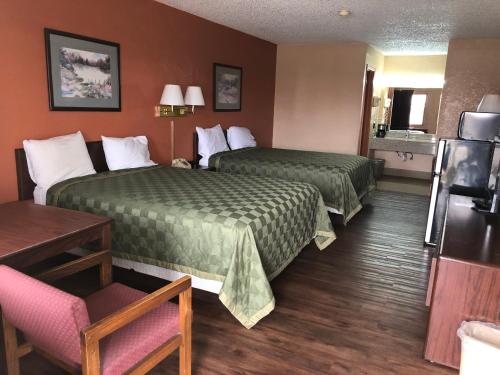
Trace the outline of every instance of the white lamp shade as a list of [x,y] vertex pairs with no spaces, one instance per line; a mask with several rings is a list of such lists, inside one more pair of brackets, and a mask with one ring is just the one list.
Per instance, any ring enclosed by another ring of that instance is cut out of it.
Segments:
[[179,85],[166,84],[164,88],[160,102],[161,105],[184,106],[184,101],[181,89]]
[[197,86],[189,86],[186,91],[185,98],[184,96],[184,101],[186,105],[199,106],[204,106],[205,104],[204,98],[202,92],[201,87]]
[[500,113],[500,95],[496,94],[487,94],[489,95],[484,95],[479,105],[478,104],[477,112],[489,112]]

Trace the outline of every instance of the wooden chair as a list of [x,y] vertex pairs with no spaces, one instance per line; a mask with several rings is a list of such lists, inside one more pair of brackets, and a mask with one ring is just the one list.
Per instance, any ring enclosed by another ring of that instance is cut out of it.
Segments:
[[[191,374],[191,328],[192,318],[191,299],[192,293],[190,277],[186,276],[148,295],[142,292],[118,283],[113,283],[101,274],[102,289],[84,299],[79,298],[5,266],[0,266],[0,303],[5,342],[8,375],[19,375],[19,359],[32,351],[36,351],[57,365],[73,374],[95,375],[144,374],[155,366],[175,350],[179,348],[179,375]],[[40,280],[51,281],[95,265],[101,261],[110,267],[111,257],[109,250],[91,256],[92,262],[85,257],[40,274]],[[17,343],[16,328],[24,333],[27,342],[21,345]],[[174,296],[179,296],[179,305],[169,302]],[[101,271],[109,273],[108,267],[100,267]]]

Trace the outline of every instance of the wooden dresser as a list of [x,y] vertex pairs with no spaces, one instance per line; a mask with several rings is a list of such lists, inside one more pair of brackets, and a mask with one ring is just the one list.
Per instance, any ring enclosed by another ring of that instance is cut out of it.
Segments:
[[460,364],[460,340],[457,336],[457,331],[462,321],[478,320],[500,324],[500,216],[486,216],[472,209],[473,205],[472,198],[463,196],[451,195],[449,199],[443,234],[436,256],[433,260],[429,285],[427,303],[431,306],[425,350],[425,358],[430,361],[458,369]]

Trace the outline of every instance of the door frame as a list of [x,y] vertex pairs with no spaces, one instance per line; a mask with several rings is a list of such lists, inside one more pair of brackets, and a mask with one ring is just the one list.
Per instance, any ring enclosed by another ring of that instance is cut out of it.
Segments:
[[373,93],[374,89],[373,84],[376,71],[373,67],[370,67],[367,63],[365,70],[363,89],[363,106],[362,104],[363,111],[361,119],[361,132],[359,145],[358,150],[358,154],[364,156],[368,156],[369,144],[369,140],[371,132],[372,103]]

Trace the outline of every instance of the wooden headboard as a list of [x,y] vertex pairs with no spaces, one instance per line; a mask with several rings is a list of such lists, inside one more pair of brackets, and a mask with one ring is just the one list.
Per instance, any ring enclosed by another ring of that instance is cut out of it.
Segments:
[[[198,145],[199,141],[197,132],[195,130],[193,138],[193,161],[195,161],[197,165],[198,164],[202,157],[198,153]],[[223,130],[224,136],[227,143],[227,130]]]
[[[35,187],[35,183],[31,179],[28,168],[26,156],[25,152],[23,148],[15,149],[15,154],[17,178],[18,190],[18,200],[24,200],[33,199],[33,191]],[[102,141],[92,141],[90,142],[86,142],[87,148],[95,170],[99,173],[104,172],[109,170],[105,159],[104,149],[103,151]]]

